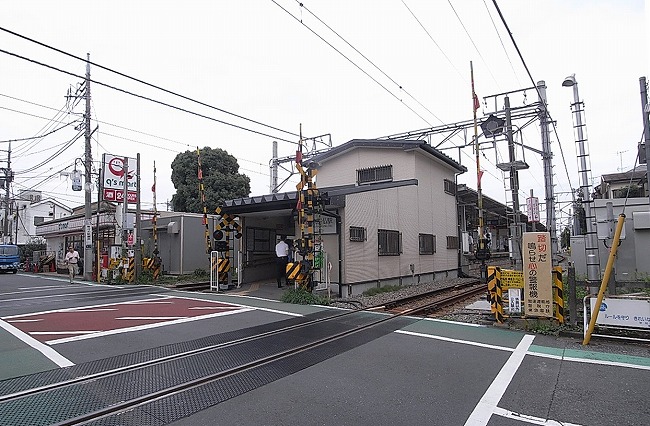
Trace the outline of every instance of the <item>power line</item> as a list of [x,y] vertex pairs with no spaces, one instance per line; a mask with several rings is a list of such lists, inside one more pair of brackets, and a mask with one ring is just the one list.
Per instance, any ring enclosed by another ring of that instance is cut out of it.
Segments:
[[299,137],[299,134],[281,129],[231,112],[197,100],[153,84],[147,82],[141,79],[137,78],[87,60],[86,58],[82,58],[54,47],[48,45],[15,32],[2,27],[0,27],[0,30],[54,51],[89,64],[93,66],[110,72],[153,88],[189,101],[244,120],[259,125],[294,136]]
[[300,7],[304,9],[322,24],[331,31],[345,43],[362,57],[368,62],[376,69],[398,87],[402,91],[413,100],[428,112],[439,121],[442,123],[444,123],[437,115],[430,110],[417,99],[412,95],[391,77],[378,66],[371,60],[350,43],[336,31],[332,28],[326,23],[317,16],[302,3],[298,0],[296,0]]
[[438,44],[429,32],[415,14],[409,7],[404,0],[401,0],[403,4],[420,26],[423,29],[430,39],[440,51],[443,55],[456,71],[461,78],[466,82],[466,78],[455,65],[443,50]]
[[[513,44],[533,86],[538,94],[539,99],[543,100],[541,93],[535,82],[519,48],[509,27],[500,9],[496,0],[492,1],[508,33]],[[546,107],[545,112],[549,119],[549,120],[553,127],[554,131],[560,150],[569,185],[571,189],[572,198],[575,203],[575,191],[571,184],[571,180],[569,174],[563,150],[554,120],[552,118]]]
[[[297,142],[282,138],[234,124],[183,108],[161,101],[142,95],[137,94],[99,81],[90,79],[89,81],[95,84],[129,95],[180,111],[229,126],[280,141],[287,142],[293,144],[299,144]],[[85,79],[85,77],[79,75],[56,67],[15,53],[0,49],[0,53],[4,53],[11,56],[63,73],[80,79]]]
[[490,11],[485,0],[483,0],[484,5],[489,16],[491,22],[499,39],[501,45],[507,58],[511,68],[514,76],[517,81],[518,85],[521,86],[521,82],[519,80],[516,72],[515,71],[513,64],[497,28]]
[[412,112],[425,122],[431,126],[433,125],[412,108],[408,105],[380,82],[363,69],[357,64],[353,61],[347,56],[307,25],[300,19],[295,16],[290,12],[274,0],[270,0],[275,4],[281,9],[306,28],[325,43],[342,56],[349,62],[377,84],[406,107]]
[[469,33],[462,20],[456,11],[451,2],[451,0],[448,0],[448,2],[453,11],[471,42],[484,64],[485,64],[488,71],[497,85],[498,88],[500,86],[499,85],[491,70],[487,64],[480,51],[476,45],[473,39]]

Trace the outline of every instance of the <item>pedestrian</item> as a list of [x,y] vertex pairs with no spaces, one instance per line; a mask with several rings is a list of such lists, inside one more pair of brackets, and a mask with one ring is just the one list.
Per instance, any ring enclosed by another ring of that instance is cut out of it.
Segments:
[[288,257],[289,247],[284,236],[281,236],[280,241],[276,245],[275,249],[277,258],[277,282],[278,288],[282,288],[282,277],[285,277],[285,283],[286,281],[286,268],[288,261]]
[[79,261],[79,253],[75,250],[73,246],[69,246],[68,251],[65,257],[65,263],[67,264],[69,275],[69,279],[71,284],[73,283],[74,277],[77,272],[77,265]]

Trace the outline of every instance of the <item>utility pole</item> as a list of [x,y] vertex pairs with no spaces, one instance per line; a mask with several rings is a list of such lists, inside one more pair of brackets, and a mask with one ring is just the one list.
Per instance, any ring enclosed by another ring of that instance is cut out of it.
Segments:
[[142,262],[141,243],[140,245],[141,237],[141,202],[140,204],[141,195],[140,186],[141,178],[140,153],[137,153],[136,166],[136,206],[135,229],[134,235],[135,253],[135,281],[141,276]]
[[509,175],[511,196],[513,205],[512,205],[514,216],[514,222],[511,228],[512,244],[512,256],[516,270],[523,266],[522,261],[521,241],[523,236],[519,224],[520,220],[519,209],[519,189],[517,165],[515,155],[515,148],[512,129],[511,111],[509,97],[505,96],[504,101],[506,128],[506,136],[508,141],[509,161]]
[[122,253],[123,259],[127,254],[127,232],[128,200],[128,157],[123,157],[123,177],[124,181],[123,194],[123,204],[122,227],[121,231],[122,237]]
[[647,90],[646,78],[642,76],[639,80],[640,82],[641,96],[644,132],[645,153],[646,161],[646,166],[647,188],[650,196],[650,174],[648,171],[648,161],[650,158],[650,104],[648,103]]
[[542,153],[544,174],[545,188],[546,227],[551,236],[552,258],[555,264],[557,257],[557,239],[556,226],[555,203],[552,162],[553,155],[550,146],[550,140],[549,119],[547,111],[547,101],[545,80],[537,82],[540,105],[540,125],[542,144]]
[[[7,167],[5,170],[5,210],[3,243],[7,243],[7,235],[11,239],[11,234],[9,228],[9,223],[8,221],[10,213],[9,207],[10,203],[9,196],[10,198],[10,184],[12,180],[11,163],[11,142],[9,142],[7,162]],[[8,242],[11,243],[11,240]]]
[[[86,103],[85,108],[85,159],[84,163],[85,169],[85,185],[84,189],[85,193],[84,239],[85,244],[84,249],[84,269],[83,274],[84,280],[89,281],[92,279],[92,247],[91,200],[92,183],[91,166],[92,161],[91,146],[90,111],[90,101],[91,97],[90,86],[90,66],[89,53],[87,53],[85,88],[85,99]],[[87,240],[90,235],[90,241]]]

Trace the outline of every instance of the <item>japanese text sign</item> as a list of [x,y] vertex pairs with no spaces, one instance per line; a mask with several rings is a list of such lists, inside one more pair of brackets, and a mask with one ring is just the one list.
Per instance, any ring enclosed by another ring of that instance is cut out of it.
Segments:
[[531,232],[523,234],[523,256],[524,290],[525,311],[526,315],[542,317],[553,317],[553,299],[551,249],[551,242],[550,233],[546,232]]

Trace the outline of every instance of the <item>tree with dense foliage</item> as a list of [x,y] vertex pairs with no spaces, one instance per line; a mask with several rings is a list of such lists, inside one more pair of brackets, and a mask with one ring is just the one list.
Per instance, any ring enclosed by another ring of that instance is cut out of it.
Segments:
[[571,244],[570,243],[571,232],[569,227],[565,227],[561,233],[561,247],[562,249],[566,249],[570,248]]
[[[250,178],[243,174],[239,173],[239,166],[236,158],[220,148],[213,149],[208,146],[200,150],[200,156],[203,182],[205,191],[205,204],[209,213],[213,213],[216,208],[225,200],[243,197],[247,197],[250,193]],[[199,191],[198,162],[196,150],[180,153],[176,156],[171,165],[172,171],[171,179],[176,191],[172,198],[173,210],[179,212],[203,213],[202,204]]]

